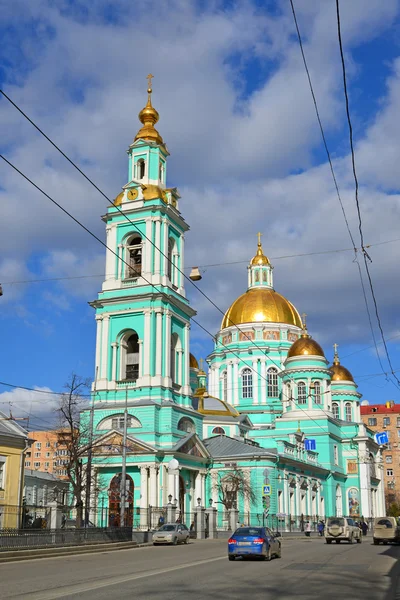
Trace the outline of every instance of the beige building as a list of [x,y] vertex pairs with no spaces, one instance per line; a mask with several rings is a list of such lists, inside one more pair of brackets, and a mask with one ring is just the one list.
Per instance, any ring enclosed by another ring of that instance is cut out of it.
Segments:
[[25,468],[34,471],[38,471],[50,473],[64,480],[67,476],[67,471],[66,467],[69,462],[69,455],[68,444],[64,432],[57,430],[50,430],[48,431],[33,431],[29,433],[29,437],[32,441],[32,446],[26,454],[25,464]]
[[384,404],[366,405],[361,405],[361,416],[364,424],[377,433],[385,432],[388,434],[389,442],[383,450],[383,465],[386,508],[392,503],[396,502],[400,503],[400,404],[395,404],[392,400]]

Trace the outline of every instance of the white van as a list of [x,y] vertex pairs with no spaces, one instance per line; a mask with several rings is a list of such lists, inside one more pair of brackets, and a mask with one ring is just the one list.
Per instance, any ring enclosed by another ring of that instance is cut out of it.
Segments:
[[325,530],[325,539],[327,544],[331,544],[333,540],[338,544],[343,540],[351,544],[355,541],[360,544],[362,540],[362,532],[353,520],[352,518],[344,517],[331,517],[327,519]]

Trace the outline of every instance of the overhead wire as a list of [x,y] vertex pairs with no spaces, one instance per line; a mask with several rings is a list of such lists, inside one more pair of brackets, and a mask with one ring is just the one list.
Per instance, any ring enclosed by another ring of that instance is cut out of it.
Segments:
[[377,321],[385,351],[386,357],[390,367],[392,376],[396,379],[397,383],[400,384],[400,380],[396,375],[392,363],[385,337],[382,324],[380,317],[376,296],[368,263],[372,261],[364,245],[364,238],[360,205],[359,200],[359,185],[356,168],[353,134],[353,130],[350,113],[349,100],[347,85],[346,67],[345,63],[341,32],[341,25],[339,0],[336,0],[337,31],[342,70],[343,84],[343,88],[345,100],[346,114],[349,132],[349,141],[351,154],[352,170],[355,186],[355,200],[357,211],[359,232],[361,244],[361,249],[370,289],[375,311]]
[[[369,325],[376,353],[376,356],[383,373],[386,373],[380,357],[370,311],[367,298],[364,282],[360,265],[358,259],[357,248],[348,220],[341,196],[325,134],[320,115],[316,98],[306,58],[293,0],[289,0],[291,7],[301,53],[311,93],[322,138],[324,147],[327,155],[331,173],[339,202],[346,226],[354,251],[354,257],[353,261],[357,266],[365,306]],[[391,381],[400,390],[399,384],[400,382],[395,375],[397,382]],[[365,253],[363,249],[363,236],[361,242],[361,249],[365,260]],[[357,184],[357,195],[358,193],[358,182]]]

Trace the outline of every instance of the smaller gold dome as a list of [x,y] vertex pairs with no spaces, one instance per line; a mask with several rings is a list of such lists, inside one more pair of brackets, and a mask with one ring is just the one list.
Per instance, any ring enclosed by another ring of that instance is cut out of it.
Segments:
[[159,114],[156,109],[152,106],[151,99],[152,89],[150,86],[147,91],[148,93],[148,100],[146,105],[140,112],[138,116],[143,125],[136,135],[134,141],[139,139],[143,139],[153,141],[159,144],[164,144],[163,140],[161,136],[154,126],[159,120]]
[[340,362],[337,350],[338,346],[337,344],[334,344],[334,350],[335,348],[333,363],[328,369],[333,373],[331,381],[349,381],[354,382],[354,379],[350,371],[341,365]]
[[193,369],[199,369],[199,365],[197,360],[193,354],[191,353],[190,352],[189,360],[190,364],[190,368]]
[[290,348],[288,353],[287,358],[290,358],[298,356],[318,356],[325,357],[322,347],[306,333],[303,333],[299,339],[294,342]]
[[263,266],[270,265],[270,262],[268,258],[264,255],[260,238],[260,235],[262,234],[258,234],[259,239],[258,242],[258,246],[256,255],[254,256],[250,262],[250,266]]

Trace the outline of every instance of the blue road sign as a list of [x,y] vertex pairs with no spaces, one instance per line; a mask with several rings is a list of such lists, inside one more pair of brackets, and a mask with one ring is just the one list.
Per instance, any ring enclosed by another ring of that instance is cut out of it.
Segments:
[[316,450],[316,440],[314,439],[305,439],[304,441],[306,451],[307,450]]
[[263,485],[262,491],[263,495],[271,495],[271,485]]
[[380,445],[384,445],[389,443],[389,438],[387,432],[380,432],[375,434],[375,439],[376,443]]

